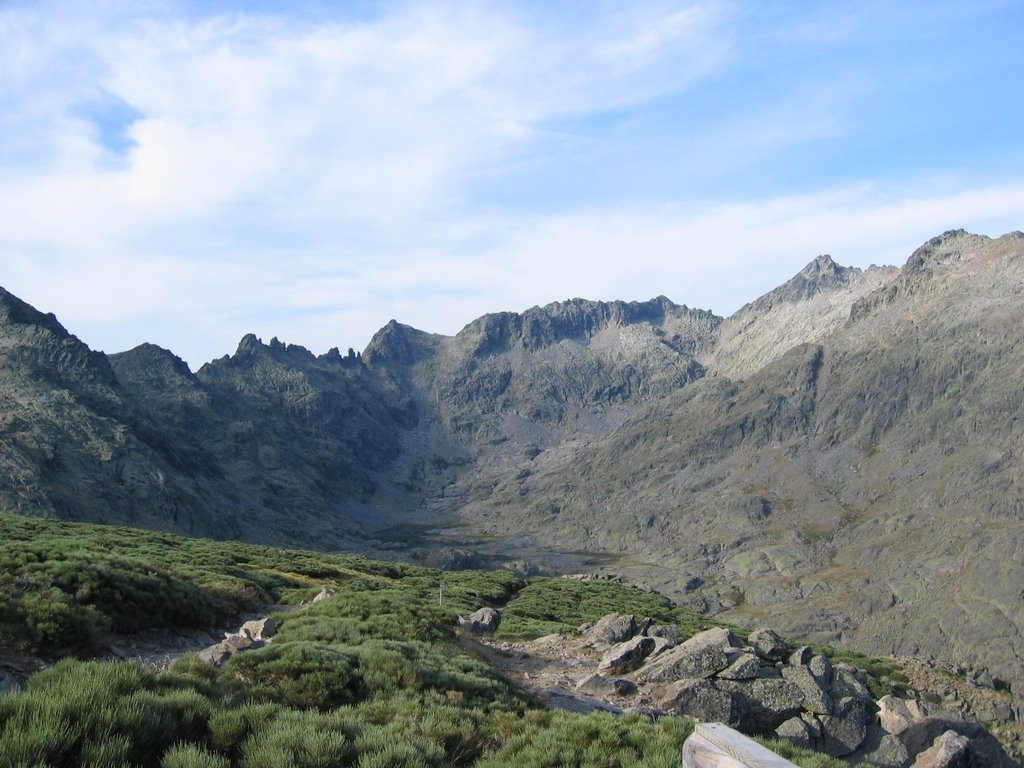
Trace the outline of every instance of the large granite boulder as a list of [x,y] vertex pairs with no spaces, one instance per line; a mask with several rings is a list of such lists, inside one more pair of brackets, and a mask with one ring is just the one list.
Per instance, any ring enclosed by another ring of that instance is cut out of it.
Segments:
[[630,639],[637,634],[637,626],[635,616],[631,614],[608,614],[601,618],[587,633],[587,639],[590,644],[598,648],[616,645]]
[[703,678],[677,680],[668,687],[660,703],[661,707],[672,714],[692,717],[702,722],[719,722],[731,725],[738,725],[739,713],[735,705],[732,695],[717,688],[708,680]]
[[678,646],[664,652],[643,667],[640,674],[649,681],[661,680],[670,681],[692,678],[708,678],[729,667],[730,659],[726,649],[737,649],[739,645],[738,640],[727,629],[715,628],[696,634]]

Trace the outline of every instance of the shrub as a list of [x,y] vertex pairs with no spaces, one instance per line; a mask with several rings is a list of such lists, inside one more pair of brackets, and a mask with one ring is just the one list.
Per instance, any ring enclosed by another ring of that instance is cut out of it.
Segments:
[[261,730],[252,736],[243,744],[241,765],[245,768],[332,768],[336,766],[350,764],[356,753],[353,743],[353,737],[357,729],[340,713],[303,713],[285,710]]
[[161,768],[230,768],[230,761],[196,744],[180,743],[170,748],[164,755],[160,764]]
[[355,654],[337,647],[301,641],[281,642],[233,656],[224,667],[224,675],[245,684],[251,695],[257,699],[274,701],[298,708],[331,708],[359,700],[365,693],[358,667],[358,659]]

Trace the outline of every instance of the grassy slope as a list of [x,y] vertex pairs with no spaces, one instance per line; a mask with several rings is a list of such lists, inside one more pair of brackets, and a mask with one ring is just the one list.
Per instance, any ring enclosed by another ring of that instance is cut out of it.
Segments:
[[[522,635],[564,630],[612,611],[630,612],[680,624],[685,634],[697,630],[696,617],[675,608],[665,599],[614,584],[587,584],[547,578],[527,585],[506,572],[446,572],[352,557],[183,538],[159,533],[0,515],[0,646],[62,659],[31,679],[26,691],[0,696],[0,766],[161,766],[165,768],[311,766],[677,766],[680,746],[693,726],[687,719],[667,717],[653,723],[637,716],[577,715],[542,710],[485,663],[461,654],[454,643],[453,618],[487,603],[506,604],[506,632]],[[238,655],[218,670],[188,655],[163,674],[128,663],[84,662],[72,658],[98,650],[108,632],[143,628],[205,626],[261,604],[305,600],[325,585],[338,594],[300,613],[279,615],[280,630],[273,644]],[[444,606],[438,606],[438,583],[446,584]],[[808,765],[822,765],[821,756],[803,755]]]

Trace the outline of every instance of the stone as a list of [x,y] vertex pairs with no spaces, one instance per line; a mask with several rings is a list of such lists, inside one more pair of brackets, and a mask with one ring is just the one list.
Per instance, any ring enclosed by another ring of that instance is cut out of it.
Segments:
[[832,684],[829,689],[829,693],[834,700],[851,697],[862,699],[873,699],[866,685],[866,677],[863,671],[845,663],[837,665],[833,668],[833,677]]
[[323,587],[319,593],[313,598],[312,602],[316,603],[334,596],[336,592],[333,588]]
[[805,721],[799,717],[794,717],[785,721],[775,729],[775,736],[779,738],[785,739],[802,748],[811,749],[814,745],[814,735]]
[[898,737],[884,730],[880,725],[870,724],[867,728],[867,732],[864,740],[858,749],[846,759],[852,765],[866,765],[878,768],[902,768],[910,759],[909,753]]
[[661,707],[672,714],[689,716],[704,722],[719,722],[731,725],[738,724],[737,714],[732,696],[727,692],[721,691],[705,678],[681,679],[669,685],[660,703]]
[[21,687],[16,677],[12,674],[5,670],[0,669],[0,694],[21,690]]
[[921,710],[917,701],[902,699],[892,695],[886,695],[877,701],[879,722],[882,728],[888,732],[897,736],[903,733],[915,723],[923,719],[925,715]]
[[599,664],[599,670],[622,674],[638,669],[642,665],[644,660],[656,647],[655,639],[644,636],[637,636],[614,646],[604,654]]
[[499,611],[493,608],[488,607],[484,607],[471,614],[468,618],[458,617],[459,627],[464,630],[475,634],[492,633],[498,628],[501,620],[501,615]]
[[254,640],[268,640],[277,632],[277,624],[276,620],[270,617],[265,617],[258,619],[249,621],[244,623],[239,630],[239,635],[247,635]]
[[221,642],[198,651],[197,656],[200,660],[218,667],[233,654],[234,648],[226,642]]
[[789,648],[775,632],[768,628],[760,628],[753,631],[748,638],[748,642],[758,656],[772,662],[780,661],[787,656]]
[[833,670],[830,660],[825,655],[814,655],[809,661],[807,665],[809,670],[823,690],[830,690],[832,683]]
[[637,632],[637,627],[634,615],[616,614],[608,614],[601,618],[587,633],[587,638],[591,645],[598,647],[616,645],[632,638]]
[[680,645],[666,651],[646,664],[640,672],[646,680],[676,680],[690,678],[708,678],[726,668],[730,664],[725,648],[738,648],[738,642],[731,632],[720,627],[696,634]]
[[676,646],[675,642],[668,638],[657,636],[648,636],[654,641],[655,645],[653,649],[648,656],[648,660]]
[[834,705],[831,696],[822,689],[814,676],[806,666],[792,666],[783,668],[782,673],[783,678],[796,684],[804,694],[804,709],[812,713],[826,715],[834,713]]
[[653,637],[664,638],[671,641],[672,645],[678,644],[680,639],[680,632],[678,626],[674,625],[653,625],[648,630],[647,635]]
[[808,664],[813,655],[812,649],[808,646],[801,646],[789,655],[787,662],[790,666],[803,666]]
[[637,693],[638,689],[636,683],[630,680],[621,678],[617,678],[611,681],[615,695],[622,696],[629,696]]
[[717,680],[716,687],[733,695],[734,708],[738,713],[739,729],[746,733],[770,733],[787,720],[800,714],[803,707],[804,695],[798,686],[791,682],[780,678],[766,679],[762,678],[750,681],[737,681]]
[[576,691],[596,695],[610,694],[614,689],[613,681],[605,677],[599,673],[593,673],[580,681],[575,688]]
[[970,740],[952,730],[948,730],[941,734],[928,749],[918,754],[913,764],[913,768],[966,768],[970,765],[969,752]]
[[731,655],[727,653],[730,663],[725,669],[718,673],[718,677],[729,680],[746,680],[760,678],[761,662],[755,654],[744,651]]
[[232,653],[263,645],[263,641],[254,640],[251,636],[239,634],[228,634],[220,644],[229,647]]
[[852,697],[846,697],[835,703],[835,714],[822,716],[820,720],[823,732],[822,751],[834,757],[843,757],[851,754],[857,750],[865,740],[867,733],[867,706],[863,699]]

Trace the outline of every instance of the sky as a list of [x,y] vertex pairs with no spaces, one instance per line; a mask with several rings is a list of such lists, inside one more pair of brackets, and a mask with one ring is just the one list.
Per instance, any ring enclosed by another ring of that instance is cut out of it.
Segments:
[[844,265],[901,264],[925,240],[955,227],[994,237],[1024,228],[1024,1],[954,2],[773,2],[749,1],[311,2],[100,0],[69,2],[0,1],[0,285],[60,321],[93,349],[119,353],[146,341],[171,349],[194,369],[234,350],[245,333],[303,345],[315,353],[362,348],[389,319],[449,335],[486,312],[515,311],[570,298],[644,300],[660,295],[725,316],[784,281],[821,253]]

